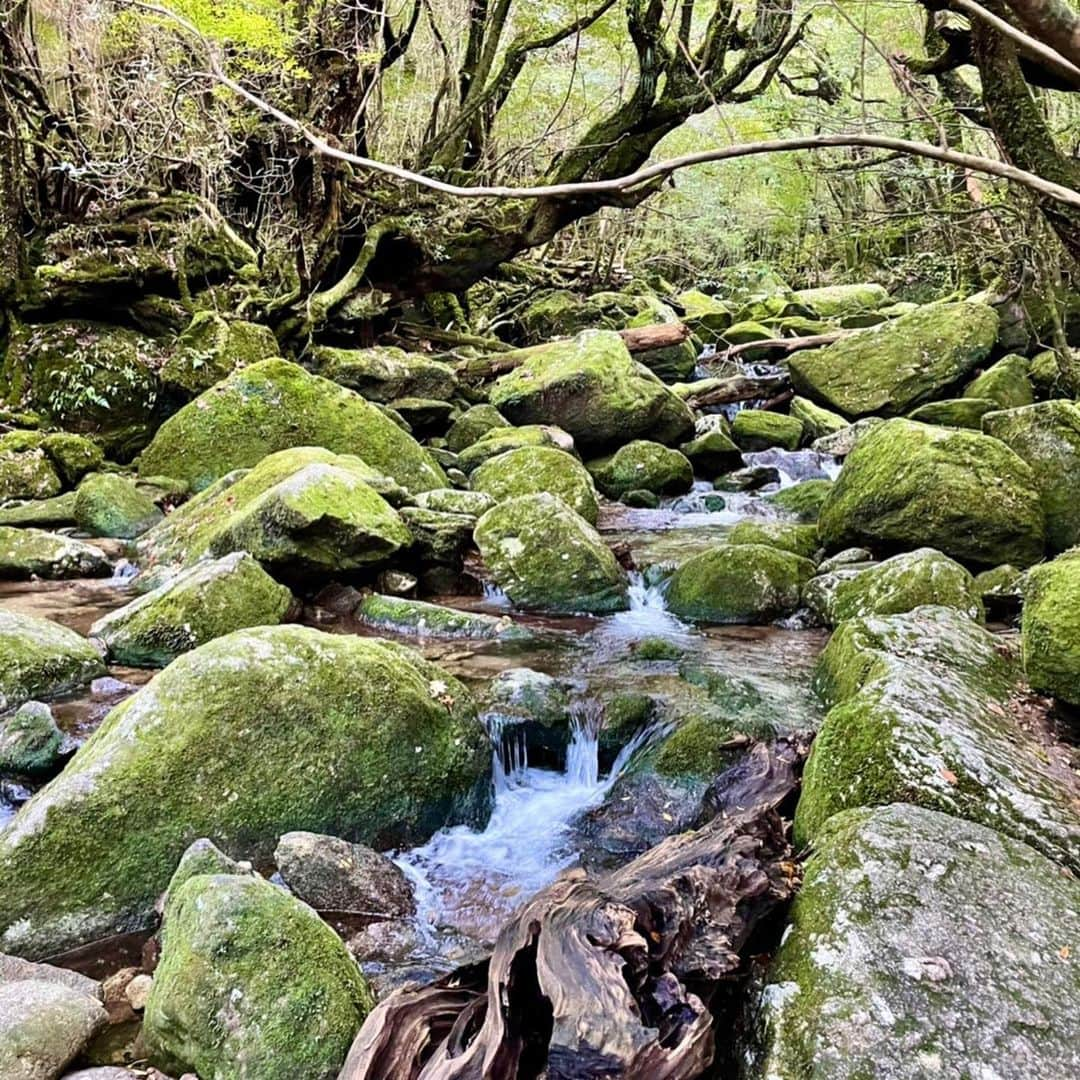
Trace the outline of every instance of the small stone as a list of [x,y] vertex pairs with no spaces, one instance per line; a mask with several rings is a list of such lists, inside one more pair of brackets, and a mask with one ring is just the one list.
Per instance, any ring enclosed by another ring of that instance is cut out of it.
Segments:
[[144,1011],[148,998],[153,986],[153,977],[147,974],[137,974],[126,986],[125,995],[132,1008],[136,1011]]

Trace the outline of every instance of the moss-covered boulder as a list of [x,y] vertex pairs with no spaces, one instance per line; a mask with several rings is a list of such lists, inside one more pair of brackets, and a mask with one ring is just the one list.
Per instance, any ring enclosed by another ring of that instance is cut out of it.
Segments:
[[598,516],[598,504],[592,476],[574,456],[561,450],[549,447],[522,447],[493,457],[473,471],[469,479],[472,490],[489,495],[498,502],[519,496],[546,492],[558,497],[591,524],[595,524]]
[[496,499],[482,491],[448,489],[434,489],[420,493],[415,498],[416,506],[427,510],[446,513],[460,514],[478,517],[496,504]]
[[689,459],[681,452],[647,440],[635,440],[625,445],[611,455],[589,461],[587,467],[601,492],[611,499],[619,499],[631,491],[648,491],[658,495],[683,494],[693,487],[693,467]]
[[52,621],[0,609],[0,713],[34,699],[54,697],[85,685],[105,672],[105,666],[97,649],[81,635]]
[[896,805],[838,814],[818,836],[781,945],[759,999],[757,1051],[750,1055],[750,1075],[779,1078],[812,1077],[816,1080],[909,1080],[913,1077],[995,1077],[1013,1080],[1074,1075],[1080,1029],[1074,1004],[1080,994],[1080,969],[1073,958],[1080,931],[1080,883],[1031,848],[976,824],[913,806]]
[[820,548],[816,525],[807,525],[784,522],[744,520],[737,523],[726,537],[728,544],[759,544],[772,547],[798,555],[804,558],[812,558]]
[[263,563],[293,565],[303,568],[348,570],[383,560],[413,541],[408,528],[376,488],[384,489],[386,480],[352,455],[337,455],[318,447],[298,447],[267,456],[252,469],[228,475],[180,507],[138,540],[139,559],[154,563],[190,564],[205,556],[218,556],[245,550]]
[[471,536],[478,517],[470,513],[436,511],[417,507],[405,507],[399,513],[412,538],[412,556],[422,567],[431,563],[459,568],[471,540]]
[[61,495],[45,499],[14,502],[0,508],[0,526],[38,526],[42,527],[74,525],[76,492],[67,492]]
[[509,428],[510,424],[494,406],[485,403],[473,406],[457,418],[447,433],[447,447],[451,452],[459,454],[488,432],[496,428]]
[[627,327],[674,321],[676,317],[673,309],[648,293],[605,291],[583,295],[562,288],[543,293],[526,306],[518,317],[527,340],[531,343],[541,343],[557,337],[568,337],[589,329],[617,330]]
[[802,439],[804,429],[801,421],[795,417],[773,412],[751,409],[743,409],[736,414],[732,423],[732,439],[743,451],[759,451],[777,447],[788,450],[795,450]]
[[447,402],[457,392],[457,380],[454,370],[450,365],[418,353],[411,353],[397,347],[375,347],[363,349],[345,349],[319,346],[312,352],[312,360],[319,374],[360,394],[368,400],[386,403],[402,398],[424,398]]
[[0,834],[0,948],[23,956],[45,955],[117,932],[146,925],[155,899],[189,843],[206,836],[235,858],[269,860],[279,835],[294,830],[323,832],[382,848],[418,841],[448,822],[478,820],[490,799],[490,745],[464,685],[407,647],[384,641],[284,625],[240,630],[180,656],[137,693],[115,708],[57,778],[35,795]]
[[501,454],[525,447],[551,447],[570,453],[574,453],[574,441],[568,433],[553,425],[538,424],[519,427],[507,427],[491,428],[459,454],[459,466],[466,473],[470,473],[484,463]]
[[626,575],[598,533],[562,500],[551,494],[534,494],[505,500],[480,518],[473,536],[493,580],[520,608],[569,613],[603,613],[622,610],[628,606],[628,583]]
[[678,295],[675,300],[684,311],[683,320],[695,335],[705,344],[715,344],[720,340],[720,336],[734,321],[734,306],[725,301],[709,295],[697,289],[690,289]]
[[44,437],[35,432],[22,432],[16,431],[0,437],[0,502],[11,500],[32,500],[45,499],[58,495],[64,487],[53,462],[46,453],[43,445]]
[[13,332],[1,373],[7,375],[8,403],[28,405],[61,429],[96,436],[113,459],[127,460],[150,440],[160,391],[157,372],[165,356],[156,342],[133,331],[106,324],[73,320],[22,327]]
[[1047,545],[1052,552],[1063,551],[1080,542],[1080,500],[1077,496],[1080,485],[1080,407],[1070,401],[1054,400],[1018,408],[986,413],[982,420],[983,432],[1005,443],[1031,467],[1045,513]]
[[353,612],[355,616],[369,625],[390,631],[423,637],[438,637],[482,640],[523,641],[532,639],[532,633],[509,618],[458,610],[447,606],[394,596],[373,593],[364,597]]
[[856,564],[819,575],[806,584],[803,595],[804,602],[824,624],[831,626],[850,618],[904,613],[926,605],[949,607],[981,624],[985,615],[980,591],[970,573],[959,564],[933,549],[924,548],[898,555],[879,564]]
[[0,526],[0,579],[22,580],[33,577],[55,579],[107,576],[111,573],[111,565],[101,550],[87,543],[41,529],[10,526]]
[[72,488],[87,474],[101,467],[104,461],[104,451],[96,441],[88,437],[68,432],[51,432],[43,437],[42,447],[53,463],[65,485]]
[[796,301],[813,309],[820,318],[830,319],[878,309],[890,304],[889,294],[882,285],[874,283],[842,284],[797,290],[792,294]]
[[37,701],[27,701],[5,718],[0,717],[0,772],[36,775],[52,772],[59,768],[64,738],[48,705]]
[[355,1034],[375,999],[341,939],[310,907],[256,875],[213,875],[190,876],[168,891],[160,939],[161,951],[144,1017],[142,1035],[152,1058],[167,1068],[227,1080],[255,1077],[267,1080],[335,1080]]
[[1041,558],[1044,546],[1044,515],[1032,469],[1001,441],[981,434],[893,419],[874,428],[861,439],[847,459],[819,515],[819,530],[824,543],[834,550],[852,545],[889,550],[930,546],[966,564],[987,568],[1007,561],[1024,567]]
[[1024,357],[1014,353],[1002,358],[968,383],[964,390],[964,397],[989,399],[995,401],[999,409],[1011,409],[1030,405],[1034,402],[1033,390],[1029,374],[1029,361]]
[[801,587],[814,573],[814,563],[791,552],[760,544],[733,544],[719,546],[691,558],[677,569],[670,580],[667,595],[667,609],[679,616],[706,623],[767,623],[793,613],[799,606]]
[[677,344],[639,351],[634,354],[636,360],[650,370],[665,383],[670,384],[683,381],[692,377],[697,364],[699,350],[690,339]]
[[113,662],[135,666],[163,667],[181,654],[235,630],[253,626],[275,625],[283,620],[293,601],[288,589],[276,583],[247,552],[235,552],[216,560],[198,563],[122,607],[106,614],[91,626],[90,636],[101,641]]
[[1080,705],[1080,549],[1074,549],[1030,570],[1023,585],[1023,606],[1021,626],[1022,654],[1026,677],[1033,688],[1075,705]]
[[908,416],[913,421],[950,427],[980,431],[982,419],[986,414],[1000,408],[994,400],[987,398],[962,397],[941,400],[927,403],[910,412]]
[[820,729],[804,772],[802,793],[794,820],[797,843],[813,842],[829,817],[843,809],[906,801],[978,822],[1028,844],[1076,871],[1080,864],[1080,811],[1071,797],[1070,786],[1013,714],[1011,702],[1019,667],[1002,654],[997,639],[965,615],[948,607],[924,607],[905,614],[852,619],[840,624],[818,662],[817,684],[830,709]]
[[840,431],[849,426],[849,421],[840,415],[822,407],[804,397],[794,396],[789,405],[790,416],[800,421],[803,427],[803,441],[812,442],[817,439]]
[[741,452],[726,432],[717,427],[699,433],[691,440],[679,446],[679,451],[690,461],[694,471],[706,477],[713,477],[740,467],[742,463]]
[[75,503],[75,519],[80,528],[94,536],[133,539],[143,534],[162,520],[163,515],[151,498],[139,490],[130,478],[111,473],[93,473],[83,479],[78,488]]
[[832,490],[834,481],[825,479],[811,479],[787,486],[765,496],[765,502],[803,522],[816,522],[821,509]]
[[446,485],[446,476],[425,450],[374,405],[353,392],[283,359],[269,359],[241,369],[199,396],[164,423],[139,459],[140,475],[165,475],[186,481],[197,492],[234,469],[255,466],[265,455],[296,446],[321,446],[337,453],[354,454],[413,492]]
[[969,374],[994,346],[999,321],[994,309],[980,303],[931,304],[907,315],[852,334],[824,348],[793,353],[788,363],[795,392],[850,418],[873,414],[898,415],[938,396],[939,392]]
[[515,424],[554,424],[568,432],[583,450],[602,451],[634,438],[647,438],[667,444],[685,441],[693,432],[693,416],[688,407],[646,368],[634,361],[619,334],[607,331],[587,331],[572,339],[528,350],[523,362],[495,382],[490,393],[490,403]]
[[170,355],[161,368],[160,376],[163,386],[182,400],[193,398],[239,369],[281,355],[274,333],[266,326],[242,320],[227,320],[216,312],[205,310],[196,313],[178,338]]

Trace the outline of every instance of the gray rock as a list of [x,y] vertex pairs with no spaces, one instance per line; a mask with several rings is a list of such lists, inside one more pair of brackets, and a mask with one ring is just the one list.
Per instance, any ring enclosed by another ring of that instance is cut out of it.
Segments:
[[63,735],[57,726],[48,705],[37,701],[25,702],[11,717],[0,719],[0,770],[28,774],[45,773],[56,768],[60,760],[63,741]]
[[81,541],[39,529],[0,525],[0,579],[24,580],[33,577],[52,579],[105,576],[111,573],[110,561],[99,548]]
[[1030,847],[976,824],[908,805],[899,804],[836,815],[818,837],[788,929],[761,996],[758,1019],[759,1049],[750,1075],[773,1078],[812,1077],[816,1080],[909,1080],[914,1077],[946,1080],[1047,1080],[1080,1075],[1080,968],[1074,952],[1080,937],[1080,884]]
[[102,1000],[102,992],[101,985],[93,979],[72,970],[42,963],[37,963],[15,956],[0,953],[0,985],[26,981],[39,981],[55,983],[97,1000]]

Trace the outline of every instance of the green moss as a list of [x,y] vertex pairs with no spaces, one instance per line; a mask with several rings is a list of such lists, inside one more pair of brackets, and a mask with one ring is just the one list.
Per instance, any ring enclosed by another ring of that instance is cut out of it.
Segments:
[[493,457],[472,472],[470,482],[472,489],[488,495],[498,502],[519,496],[546,492],[560,498],[591,524],[595,524],[598,516],[598,505],[592,477],[575,457],[561,450],[549,447],[522,447]]
[[103,642],[113,662],[136,666],[163,667],[177,656],[232,631],[252,626],[278,624],[293,604],[290,591],[276,583],[247,552],[237,552],[211,562],[202,562],[94,622],[89,633]]
[[477,518],[471,514],[437,511],[415,507],[404,507],[399,514],[409,531],[413,546],[412,554],[422,564],[432,563],[445,566],[459,567],[470,541]]
[[765,497],[767,502],[784,511],[795,515],[801,521],[816,522],[822,506],[832,490],[834,482],[826,479],[813,479],[791,485]]
[[53,463],[65,485],[69,487],[75,486],[86,474],[99,468],[104,463],[104,452],[95,441],[87,437],[65,432],[54,432],[45,436],[42,442],[42,447]]
[[676,300],[684,312],[683,321],[705,344],[714,344],[718,342],[722,333],[732,324],[734,317],[734,308],[724,301],[708,295],[696,289],[680,293]]
[[25,501],[0,508],[0,526],[58,526],[74,524],[75,492],[69,492],[47,499]]
[[450,365],[417,353],[409,353],[397,347],[378,347],[354,350],[321,346],[312,351],[312,360],[319,374],[362,395],[369,400],[386,403],[402,398],[422,398],[447,401],[457,392],[457,380],[454,370]]
[[679,448],[681,452],[691,463],[694,470],[707,477],[712,477],[742,466],[741,451],[724,431],[718,428],[714,428],[699,435]]
[[618,499],[631,491],[649,491],[659,495],[680,494],[689,491],[693,484],[693,466],[684,454],[656,443],[643,440],[637,440],[626,444],[612,455],[588,462],[588,469],[600,490],[609,498]]
[[882,285],[874,283],[833,285],[796,291],[793,295],[797,301],[810,307],[820,318],[829,319],[884,307],[890,302],[889,294]]
[[46,499],[59,494],[62,489],[62,482],[53,463],[43,448],[44,437],[35,432],[22,432],[16,431],[0,437],[0,502],[8,500]]
[[94,536],[133,539],[141,535],[162,520],[162,514],[150,498],[138,490],[133,481],[125,477],[109,473],[94,473],[84,478],[77,490],[75,504],[75,519],[80,528]]
[[57,726],[47,705],[34,701],[28,701],[18,708],[14,714],[0,721],[0,772],[13,772],[26,775],[32,775],[51,772],[59,766],[63,735]]
[[801,422],[803,426],[803,437],[806,442],[812,442],[818,438],[838,432],[849,426],[849,422],[840,415],[822,407],[803,397],[794,396],[789,405],[790,415]]
[[321,446],[337,453],[355,454],[411,491],[447,486],[444,474],[427,453],[375,406],[358,395],[286,361],[272,358],[235,372],[192,402],[164,423],[138,461],[141,475],[163,474],[187,481],[196,492],[234,469],[253,466],[270,453],[297,446]]
[[931,546],[967,565],[992,566],[1008,561],[1025,567],[1041,557],[1044,544],[1044,517],[1031,468],[1002,442],[978,433],[914,423],[896,418],[874,427],[859,440],[822,508],[818,522],[822,540],[833,550],[853,545],[892,549]]
[[814,574],[813,563],[796,555],[759,544],[722,545],[691,558],[676,570],[671,579],[667,595],[668,609],[678,616],[709,623],[766,623],[792,613],[798,608],[802,584]]
[[486,513],[477,524],[473,537],[495,582],[519,607],[556,612],[580,612],[603,613],[627,608],[627,577],[597,532],[560,499],[547,493],[510,498]]
[[376,1001],[341,939],[306,905],[257,876],[196,875],[169,891],[161,936],[161,954],[141,1031],[153,1057],[168,1068],[189,1069],[224,1080],[255,1076],[269,1080],[335,1080],[357,1029]]
[[1031,405],[1034,400],[1032,386],[1029,377],[1029,363],[1027,358],[1011,353],[988,368],[969,383],[964,390],[964,397],[992,399],[999,409],[1010,409]]
[[239,369],[280,354],[273,332],[267,327],[244,321],[228,321],[214,311],[200,311],[195,314],[177,341],[172,353],[161,369],[161,382],[188,398],[196,396]]
[[485,403],[472,406],[456,420],[447,433],[447,448],[454,453],[460,453],[490,431],[497,428],[506,428],[511,427],[494,406]]
[[663,742],[654,759],[654,769],[662,776],[677,778],[692,777],[707,781],[718,775],[736,759],[743,741],[738,740],[738,745],[731,745],[732,738],[736,733],[735,727],[724,719],[702,716],[686,720]]
[[989,398],[978,398],[971,396],[933,401],[910,412],[909,418],[918,422],[980,431],[982,419],[987,413],[999,408],[997,402]]
[[649,637],[638,640],[633,647],[633,655],[636,659],[646,661],[673,661],[678,660],[683,656],[684,648],[670,640],[659,637]]
[[778,413],[745,408],[736,414],[732,424],[732,439],[743,451],[758,451],[776,447],[792,450],[797,448],[803,436],[803,424],[798,418]]
[[1033,688],[1075,705],[1080,704],[1080,550],[1073,549],[1044,564],[1033,568],[1027,573],[1021,627],[1022,657],[1027,678]]
[[777,522],[758,522],[747,520],[736,524],[726,538],[729,544],[760,544],[795,554],[810,560],[818,552],[819,544],[816,525],[800,525]]
[[0,579],[22,580],[34,577],[52,579],[104,576],[111,574],[111,566],[102,551],[96,547],[62,535],[34,528],[0,525]]
[[55,781],[39,792],[0,836],[0,937],[4,951],[41,956],[143,924],[182,852],[197,838],[207,837],[231,855],[256,861],[269,858],[280,834],[293,830],[321,832],[383,848],[418,841],[449,821],[476,821],[490,803],[490,745],[464,686],[405,646],[380,640],[328,634],[294,625],[240,630],[180,656],[137,693],[113,710]]
[[464,611],[436,604],[386,595],[368,594],[354,611],[357,617],[374,626],[394,631],[424,636],[509,641],[532,640],[532,635],[529,630],[514,623],[511,619]]

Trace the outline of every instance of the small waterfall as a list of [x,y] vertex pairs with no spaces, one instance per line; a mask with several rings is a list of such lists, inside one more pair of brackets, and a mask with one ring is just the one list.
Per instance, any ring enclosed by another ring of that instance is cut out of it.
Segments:
[[512,604],[507,594],[492,582],[482,581],[483,598],[487,605],[503,608],[511,608]]
[[596,787],[599,782],[599,735],[603,721],[603,706],[595,699],[584,699],[574,704],[571,709],[571,738],[568,746],[565,773],[569,784],[586,787]]

